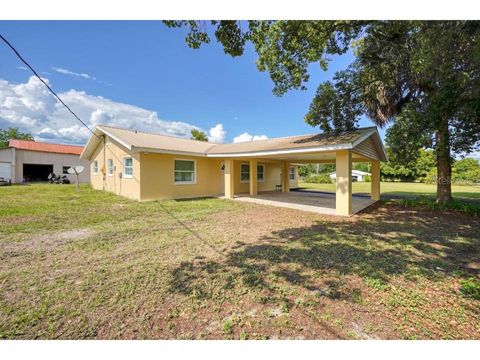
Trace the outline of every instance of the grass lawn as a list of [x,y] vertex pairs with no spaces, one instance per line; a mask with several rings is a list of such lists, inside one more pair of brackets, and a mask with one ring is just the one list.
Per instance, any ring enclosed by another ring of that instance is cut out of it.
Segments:
[[[434,197],[436,194],[436,185],[419,183],[386,182],[381,182],[381,190],[382,196],[387,198],[394,197],[428,196]],[[480,186],[474,186],[452,185],[452,192],[454,197],[459,199],[470,200],[475,199],[480,201]],[[335,192],[335,184],[320,184],[299,182],[299,187],[314,190],[330,192]],[[371,184],[364,182],[353,182],[353,193],[362,194],[369,194]]]
[[[382,202],[351,218],[330,217],[294,210],[215,199],[173,201],[135,202],[84,187],[76,194],[74,185],[32,185],[0,187],[0,338],[33,339],[78,339],[93,338],[126,339],[190,339],[217,338],[254,339],[275,338],[356,339],[372,338],[395,339],[480,339],[480,252],[480,218],[452,212],[441,213],[405,207],[394,201]],[[464,193],[472,192],[478,198],[478,190],[470,189]]]

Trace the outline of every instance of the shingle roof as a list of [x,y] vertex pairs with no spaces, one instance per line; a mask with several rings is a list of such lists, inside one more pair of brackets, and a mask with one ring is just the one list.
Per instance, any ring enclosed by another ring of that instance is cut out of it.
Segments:
[[12,147],[18,149],[43,152],[56,153],[69,154],[80,155],[83,150],[82,146],[67,145],[61,144],[57,144],[41,142],[26,140],[10,139],[9,142],[9,147]]
[[347,132],[344,132],[337,135],[329,134],[316,134],[275,138],[264,140],[217,145],[209,150],[207,154],[217,154],[230,153],[230,154],[280,150],[307,148],[325,146],[333,146],[341,144],[351,144],[368,132],[372,130],[372,126],[367,128],[362,128]]
[[130,147],[144,148],[149,149],[159,149],[167,151],[180,151],[205,154],[214,144],[211,143],[194,140],[145,132],[124,129],[103,125],[98,127],[107,131],[112,137],[118,139],[116,140],[126,144]]
[[[98,125],[95,130],[96,135],[106,134],[130,150],[171,153],[190,154],[198,156],[217,157],[262,155],[266,152],[275,153],[293,151],[297,152],[328,151],[341,148],[352,148],[358,142],[374,134],[378,137],[378,141],[381,142],[375,127],[366,127],[334,135],[325,133],[296,136],[229,144],[216,144],[194,140],[139,131],[130,130],[102,125]],[[87,159],[99,143],[100,137],[92,136],[81,156]]]

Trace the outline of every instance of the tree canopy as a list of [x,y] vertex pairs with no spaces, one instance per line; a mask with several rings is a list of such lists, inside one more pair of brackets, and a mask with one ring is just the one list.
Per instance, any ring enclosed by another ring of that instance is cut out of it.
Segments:
[[191,139],[201,141],[208,142],[208,137],[205,132],[196,129],[192,129],[191,132]]
[[11,139],[32,140],[34,140],[32,135],[29,133],[22,133],[19,128],[11,127],[7,128],[9,129],[0,129],[0,148],[8,147],[8,141]]
[[[397,143],[395,152],[403,146],[401,139],[415,137],[413,144],[397,155],[407,157],[418,152],[418,148],[430,146],[435,150],[437,171],[437,201],[443,202],[451,200],[451,166],[454,153],[473,151],[480,144],[480,21],[281,21],[211,21],[214,36],[223,46],[225,53],[234,56],[242,56],[246,42],[251,42],[258,55],[257,66],[259,70],[269,72],[274,85],[273,93],[280,96],[292,89],[305,89],[309,80],[309,65],[316,62],[325,71],[333,55],[341,55],[350,50],[354,55],[354,61],[345,69],[337,72],[331,81],[324,82],[319,85],[305,118],[306,123],[326,131],[340,131],[355,128],[362,116],[366,116],[379,126],[384,126],[391,122],[401,123],[395,127]],[[206,22],[192,21],[166,21],[167,25],[173,27],[186,26],[190,28],[186,41],[193,49],[211,41]]]

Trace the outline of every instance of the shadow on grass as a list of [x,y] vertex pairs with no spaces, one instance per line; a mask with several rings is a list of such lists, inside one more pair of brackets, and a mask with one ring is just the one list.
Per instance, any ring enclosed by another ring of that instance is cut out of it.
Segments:
[[[462,277],[480,274],[478,269],[480,250],[480,239],[477,233],[480,223],[478,218],[449,215],[403,208],[396,205],[374,206],[356,220],[344,220],[319,222],[309,227],[288,228],[276,231],[249,244],[239,242],[228,251],[222,253],[222,258],[215,261],[204,258],[197,258],[181,264],[172,271],[171,291],[187,295],[196,292],[208,297],[209,284],[217,283],[228,289],[236,285],[244,288],[269,291],[280,283],[310,291],[329,298],[355,301],[356,289],[343,286],[343,275],[355,275],[387,285],[393,276],[401,275],[409,277],[421,276],[433,281],[452,273]],[[195,232],[196,237],[208,245],[207,241]]]

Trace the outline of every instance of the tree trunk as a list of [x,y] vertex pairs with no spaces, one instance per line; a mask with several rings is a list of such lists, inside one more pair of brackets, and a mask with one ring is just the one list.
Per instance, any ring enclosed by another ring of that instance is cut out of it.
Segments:
[[445,203],[452,200],[451,189],[451,171],[450,144],[448,123],[448,119],[445,119],[440,125],[437,131],[436,137],[437,142],[436,146],[437,164],[437,203]]

